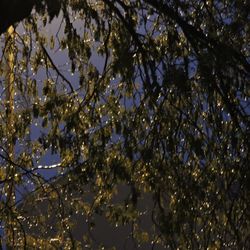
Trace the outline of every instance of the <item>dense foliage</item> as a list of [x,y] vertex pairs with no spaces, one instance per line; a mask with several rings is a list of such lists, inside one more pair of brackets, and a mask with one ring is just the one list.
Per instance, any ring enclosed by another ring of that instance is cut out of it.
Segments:
[[[120,0],[66,0],[58,1],[33,2],[35,11],[12,32],[1,37],[2,50],[0,69],[1,81],[0,168],[0,214],[3,230],[3,240],[8,246],[32,249],[33,244],[50,249],[107,248],[112,246],[112,242],[104,243],[94,237],[96,216],[100,216],[117,228],[126,226],[128,240],[136,248],[146,249],[163,246],[169,249],[250,249],[250,208],[249,133],[250,21],[248,1],[224,1],[210,0],[206,1]],[[42,160],[54,156],[59,159],[58,164],[51,167],[42,166]],[[51,36],[47,31],[53,25],[59,28]],[[76,236],[75,229],[80,227],[84,235]]]

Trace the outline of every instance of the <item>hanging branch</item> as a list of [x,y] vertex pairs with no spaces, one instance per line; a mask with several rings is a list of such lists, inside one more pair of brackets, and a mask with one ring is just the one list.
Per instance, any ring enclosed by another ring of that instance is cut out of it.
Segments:
[[71,91],[72,94],[74,91],[74,89],[71,83],[60,71],[54,63],[52,59],[45,48],[41,43],[40,45],[43,51],[47,57],[51,64],[54,69],[57,73],[68,85]]

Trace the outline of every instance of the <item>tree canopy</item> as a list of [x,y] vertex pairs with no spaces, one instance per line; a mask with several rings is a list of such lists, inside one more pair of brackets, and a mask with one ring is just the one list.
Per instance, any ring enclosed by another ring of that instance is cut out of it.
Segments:
[[[127,238],[136,249],[158,249],[162,246],[168,249],[248,249],[250,245],[250,172],[249,168],[250,64],[250,18],[248,1],[226,1],[210,0],[206,1],[120,0],[56,0],[50,1],[31,1],[25,19],[18,24],[14,24],[25,15],[5,22],[12,27],[1,37],[0,86],[1,93],[0,120],[0,217],[3,243],[8,247],[33,249],[34,245],[50,249],[110,249],[113,242],[105,243],[93,236],[96,217],[100,216],[116,228],[128,226],[129,230]],[[44,159],[58,159],[56,165],[44,166]],[[80,224],[87,229],[79,237],[74,233]]]

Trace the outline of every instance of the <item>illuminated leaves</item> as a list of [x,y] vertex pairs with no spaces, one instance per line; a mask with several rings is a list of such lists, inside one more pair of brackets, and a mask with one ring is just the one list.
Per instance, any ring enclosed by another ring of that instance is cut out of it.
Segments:
[[[10,133],[6,119],[5,101],[1,105],[1,120],[0,131],[3,156],[7,157],[6,149],[11,142],[15,149],[15,161],[17,170],[13,177],[13,183],[26,190],[27,197],[22,196],[22,203],[27,209],[39,199],[45,202],[35,205],[37,211],[40,205],[55,222],[37,212],[33,219],[25,213],[24,229],[28,225],[41,225],[41,239],[37,240],[42,247],[48,240],[54,247],[69,249],[76,245],[96,246],[90,235],[95,228],[95,214],[103,215],[115,228],[126,224],[131,227],[130,238],[138,244],[163,245],[170,249],[183,248],[195,248],[248,247],[249,224],[243,222],[247,220],[249,188],[248,157],[249,80],[247,19],[243,4],[213,1],[200,2],[194,1],[171,2],[161,1],[106,1],[62,1],[36,7],[42,18],[36,13],[24,25],[24,33],[16,37],[17,63],[15,70],[15,101],[13,119],[14,133]],[[75,242],[69,230],[79,226],[78,218],[90,231],[81,242]],[[43,19],[46,29],[49,25],[46,9],[51,19],[60,13],[57,21],[61,24],[56,34],[46,34],[41,28]],[[6,84],[6,59],[1,62],[1,88],[3,100]],[[46,168],[41,165],[44,159],[56,157],[59,166]],[[7,160],[3,158],[1,164],[6,168],[0,172],[0,181],[6,182]],[[149,231],[144,230],[142,223],[143,218],[150,219]],[[47,228],[51,223],[54,227],[53,236]],[[28,234],[27,238],[32,244],[37,241]],[[25,185],[26,181],[35,188],[35,192]],[[48,181],[47,172],[54,176]]]

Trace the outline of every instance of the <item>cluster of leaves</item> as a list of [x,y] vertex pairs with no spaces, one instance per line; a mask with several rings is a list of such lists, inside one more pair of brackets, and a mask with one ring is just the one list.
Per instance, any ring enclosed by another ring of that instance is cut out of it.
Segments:
[[[27,195],[22,200],[22,206],[10,205],[2,192],[0,219],[5,222],[11,213],[14,229],[13,245],[50,244],[52,248],[82,248],[81,244],[91,248],[105,247],[94,238],[96,216],[100,215],[116,227],[130,225],[127,237],[137,248],[162,245],[170,249],[250,248],[249,198],[250,193],[249,148],[249,83],[250,72],[249,55],[249,24],[248,1],[184,1],[140,0],[135,1],[119,0],[64,0],[45,3],[36,7],[39,14],[35,13],[23,24],[24,34],[16,34],[15,45],[16,56],[15,79],[15,108],[12,120],[14,128],[10,133],[5,104],[1,104],[1,125],[0,130],[2,150],[1,165],[8,169],[9,164],[16,167],[16,178],[9,178],[7,170],[0,172],[1,185],[12,184]],[[49,153],[60,157],[60,165],[55,176],[49,180],[38,169],[39,161]],[[58,14],[62,22],[57,33],[49,37],[39,29],[42,23],[46,29],[53,17]],[[51,54],[58,51],[58,46],[70,62],[62,67],[56,64]],[[7,81],[3,53],[1,64],[1,87],[4,91]],[[78,237],[74,232],[79,230],[79,217],[86,222],[87,228],[81,229],[84,235]],[[32,136],[35,122],[41,129],[36,140]],[[15,158],[9,157],[9,143],[15,144]],[[41,239],[36,239],[36,227],[43,228],[39,233]],[[35,202],[37,211],[32,214],[30,208]],[[33,189],[27,187],[27,179],[33,185]],[[149,226],[145,229],[144,222],[149,220]],[[46,214],[39,211],[46,209]]]

